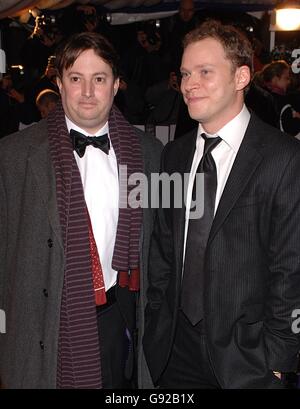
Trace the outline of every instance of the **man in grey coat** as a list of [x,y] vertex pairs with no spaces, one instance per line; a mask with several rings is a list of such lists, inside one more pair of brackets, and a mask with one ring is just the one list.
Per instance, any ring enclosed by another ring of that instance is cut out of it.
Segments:
[[110,43],[103,37],[94,33],[81,33],[73,36],[59,48],[56,58],[61,102],[46,120],[2,140],[0,150],[0,306],[5,315],[5,331],[0,332],[0,379],[3,388],[130,388],[135,386],[135,369],[138,294],[146,272],[149,238],[152,228],[152,210],[129,204],[128,198],[134,196],[128,177],[142,173],[148,177],[159,168],[160,142],[149,136],[136,132],[113,105],[119,82],[118,59]]

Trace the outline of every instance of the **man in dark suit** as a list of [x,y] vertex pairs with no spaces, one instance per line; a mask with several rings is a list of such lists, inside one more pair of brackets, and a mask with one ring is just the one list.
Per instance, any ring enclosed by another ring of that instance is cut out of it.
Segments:
[[[283,388],[283,374],[296,370],[299,347],[299,335],[292,324],[300,303],[300,191],[300,147],[297,141],[264,123],[249,113],[244,104],[244,91],[251,79],[252,50],[247,38],[233,27],[212,21],[208,21],[185,36],[181,68],[182,78],[181,89],[191,117],[199,122],[198,129],[167,145],[162,155],[162,171],[170,175],[176,172],[182,176],[189,173],[185,206],[178,206],[179,193],[171,198],[171,206],[159,209],[150,251],[149,288],[145,319],[144,352],[154,384],[166,388]],[[203,217],[195,217],[194,200],[199,210],[203,209]],[[205,184],[196,184],[198,176]]]
[[148,260],[149,238],[153,223],[151,209],[131,208],[126,202],[133,186],[129,185],[122,169],[126,168],[127,176],[143,171],[148,177],[159,167],[160,143],[151,137],[137,132],[113,105],[119,82],[118,58],[110,43],[101,35],[93,33],[76,34],[64,43],[57,53],[58,84],[62,100],[46,119],[33,126],[1,140],[0,153],[0,309],[6,313],[6,332],[0,335],[0,376],[3,388],[129,388],[135,386],[136,309],[141,275],[145,273]]

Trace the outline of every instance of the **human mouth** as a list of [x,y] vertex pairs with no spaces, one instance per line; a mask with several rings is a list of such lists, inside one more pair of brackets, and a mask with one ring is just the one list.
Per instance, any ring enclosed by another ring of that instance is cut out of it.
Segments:
[[86,107],[94,107],[96,105],[95,102],[88,100],[84,101],[81,101],[80,104],[81,106]]
[[189,97],[186,97],[186,101],[188,105],[193,104],[200,102],[203,102],[204,101],[206,97],[198,97],[193,96]]

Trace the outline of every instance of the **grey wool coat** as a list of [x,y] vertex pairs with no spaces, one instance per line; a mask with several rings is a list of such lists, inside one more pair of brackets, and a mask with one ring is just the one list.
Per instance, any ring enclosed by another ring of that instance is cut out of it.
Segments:
[[[6,312],[6,333],[0,333],[0,378],[2,388],[56,388],[57,356],[61,300],[65,262],[56,197],[56,187],[54,171],[50,159],[46,120],[7,137],[0,141],[0,309]],[[141,336],[143,328],[143,310],[145,303],[144,299],[147,283],[148,250],[153,223],[153,210],[143,208],[143,221],[140,250],[141,274],[140,308],[137,313]],[[158,140],[137,130],[141,141],[145,174],[149,177],[152,172],[158,172],[162,146]],[[145,381],[148,388],[151,384],[150,378],[144,380],[148,375],[147,368],[142,367],[144,360],[140,351],[139,360],[139,379],[142,388]]]

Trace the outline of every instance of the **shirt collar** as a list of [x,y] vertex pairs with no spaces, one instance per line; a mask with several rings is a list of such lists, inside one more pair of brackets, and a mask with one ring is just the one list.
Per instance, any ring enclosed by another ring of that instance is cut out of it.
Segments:
[[201,134],[204,132],[210,137],[220,136],[225,143],[236,153],[238,152],[240,146],[249,123],[250,118],[250,114],[248,110],[244,104],[239,114],[237,115],[223,127],[214,135],[207,134],[204,130],[201,123],[199,123],[198,131],[197,135],[197,139],[199,139]]
[[87,136],[100,136],[106,133],[108,134],[108,121],[106,122],[104,126],[99,129],[94,135],[91,135],[81,128],[79,127],[72,121],[66,116],[65,115],[66,123],[69,133],[71,129],[73,129]]

